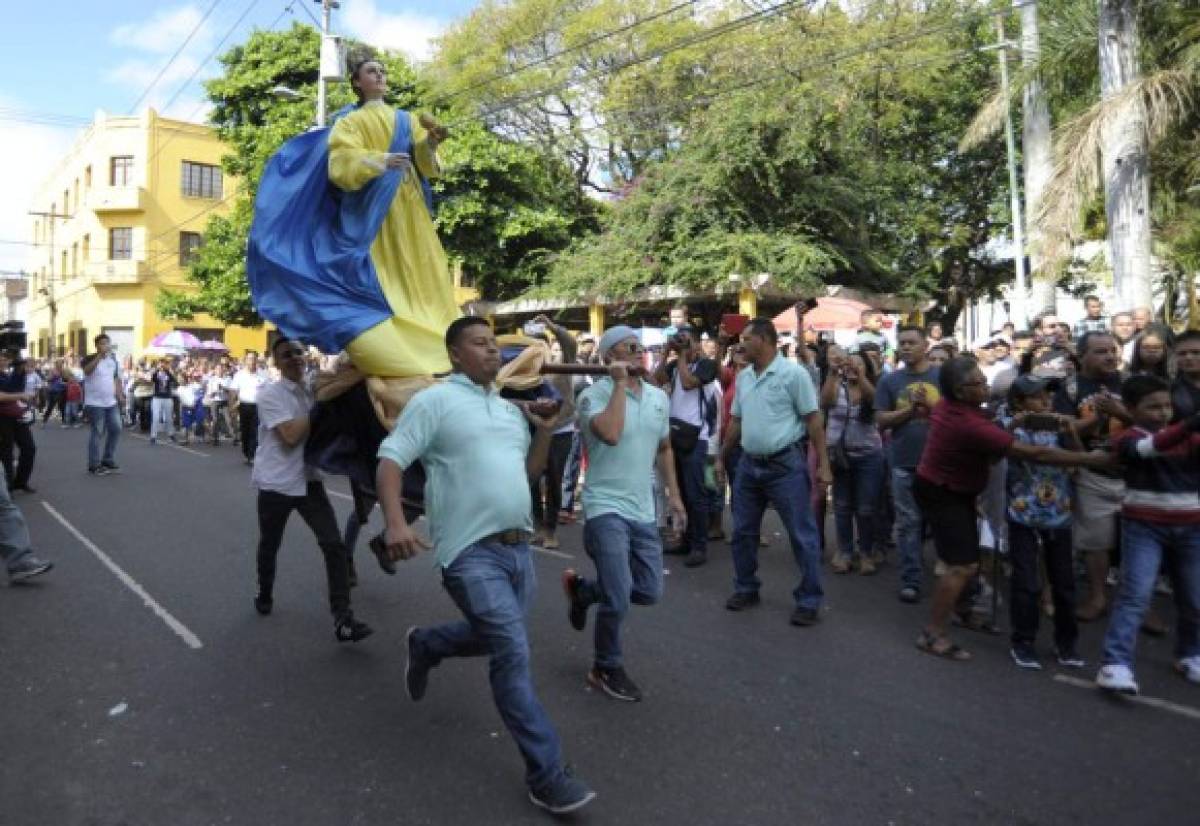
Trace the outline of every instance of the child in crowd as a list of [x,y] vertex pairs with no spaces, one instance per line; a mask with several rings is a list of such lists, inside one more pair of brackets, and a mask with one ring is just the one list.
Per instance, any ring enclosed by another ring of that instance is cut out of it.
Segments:
[[1163,558],[1168,558],[1177,608],[1176,670],[1189,681],[1200,685],[1200,432],[1200,413],[1169,426],[1173,413],[1169,384],[1160,377],[1146,374],[1129,377],[1122,386],[1122,401],[1135,425],[1114,438],[1114,450],[1123,464],[1126,490],[1122,510],[1122,557],[1120,582],[1103,647],[1102,664],[1095,681],[1100,688],[1134,695],[1139,691],[1133,669],[1138,631],[1153,595],[1156,578]]
[[[1010,585],[1011,657],[1020,668],[1037,670],[1042,667],[1035,648],[1039,619],[1039,556],[1044,559],[1046,575],[1054,603],[1055,649],[1058,664],[1078,669],[1086,664],[1077,653],[1078,630],[1075,618],[1075,600],[1072,552],[1073,489],[1069,469],[1009,458],[1007,476],[1007,520],[1012,569]],[[1056,446],[1071,450],[1083,450],[1070,419],[1054,414],[1047,379],[1025,374],[1014,381],[1008,392],[1009,429],[1018,441],[1041,446]]]
[[81,381],[73,372],[66,372],[65,377],[66,382],[65,393],[65,401],[62,428],[72,427],[76,428],[80,426],[79,417],[83,400],[83,389]]
[[180,419],[183,432],[182,444],[188,445],[194,435],[197,441],[203,441],[203,430],[206,418],[206,409],[203,403],[205,388],[200,372],[194,372],[188,378],[188,382],[178,389],[177,394],[180,400]]

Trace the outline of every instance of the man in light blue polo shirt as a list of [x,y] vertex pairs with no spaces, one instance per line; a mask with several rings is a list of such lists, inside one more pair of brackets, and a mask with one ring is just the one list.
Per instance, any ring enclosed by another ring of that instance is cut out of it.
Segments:
[[817,451],[817,483],[824,488],[833,482],[813,380],[803,368],[777,353],[777,333],[770,319],[758,318],[749,322],[741,337],[749,365],[737,375],[730,423],[722,449],[721,474],[732,449],[740,444],[743,452],[734,475],[732,502],[733,527],[732,552],[735,569],[735,591],[725,605],[730,610],[741,611],[759,604],[760,581],[756,574],[761,521],[768,502],[773,505],[783,523],[802,577],[793,594],[796,606],[791,616],[792,625],[807,626],[817,623],[822,598],[820,545],[811,505],[809,472],[800,440],[808,433],[808,449]]
[[583,493],[585,549],[595,562],[597,580],[588,580],[571,569],[564,572],[563,583],[568,599],[570,625],[584,631],[589,606],[600,603],[595,626],[595,659],[587,681],[616,700],[639,701],[642,693],[624,671],[620,639],[620,625],[631,604],[654,605],[662,593],[662,547],[655,517],[652,472],[655,462],[668,494],[669,506],[677,525],[686,523],[687,514],[676,480],[668,425],[670,402],[665,392],[629,373],[642,353],[635,329],[620,325],[607,331],[600,340],[599,354],[609,368],[609,377],[601,379],[581,394],[578,404],[580,432],[586,446],[589,462]]
[[[530,801],[558,815],[585,806],[596,795],[588,786],[565,771],[558,736],[533,690],[525,617],[532,600],[535,578],[529,545],[531,533],[529,480],[540,476],[546,463],[553,411],[537,414],[501,398],[493,383],[502,363],[493,331],[484,319],[466,316],[450,324],[445,342],[454,371],[447,381],[414,395],[379,450],[377,490],[386,521],[386,556],[404,560],[431,546],[406,523],[401,498],[403,470],[420,459],[427,475],[425,502],[431,537],[445,588],[462,612],[464,620],[426,628],[412,627],[407,634],[406,690],[414,702],[424,697],[430,670],[447,657],[488,655],[493,698],[525,761]],[[528,422],[536,428],[531,440]]]

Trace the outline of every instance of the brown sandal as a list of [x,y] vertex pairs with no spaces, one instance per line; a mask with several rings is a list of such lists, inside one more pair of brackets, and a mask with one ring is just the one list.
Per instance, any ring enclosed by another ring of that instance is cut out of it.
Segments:
[[922,631],[916,642],[916,647],[920,650],[931,655],[955,661],[966,661],[971,659],[971,654],[946,637],[932,634],[927,631]]

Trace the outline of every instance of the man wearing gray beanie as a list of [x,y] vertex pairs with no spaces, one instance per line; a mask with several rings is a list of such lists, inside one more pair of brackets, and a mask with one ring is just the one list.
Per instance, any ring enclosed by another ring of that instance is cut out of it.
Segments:
[[586,446],[589,463],[582,496],[585,547],[596,568],[596,580],[589,580],[570,568],[563,573],[563,585],[568,601],[568,619],[577,631],[585,630],[589,606],[597,602],[594,664],[586,677],[589,684],[615,699],[630,702],[641,700],[641,692],[624,670],[620,638],[621,623],[631,604],[652,605],[662,594],[662,547],[655,519],[652,473],[655,463],[668,493],[669,506],[677,525],[686,522],[686,511],[676,481],[668,421],[669,401],[664,391],[642,380],[635,369],[642,352],[635,329],[621,325],[604,332],[597,349],[609,373],[581,394],[578,404],[580,434]]

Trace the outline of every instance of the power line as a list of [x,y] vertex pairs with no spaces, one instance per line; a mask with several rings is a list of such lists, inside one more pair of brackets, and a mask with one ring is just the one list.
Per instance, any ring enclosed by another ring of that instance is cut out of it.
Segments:
[[553,61],[562,56],[576,52],[615,36],[622,34],[696,4],[699,0],[686,0],[659,12],[635,20],[630,23],[613,30],[605,32],[587,39],[582,42],[549,54],[537,59],[501,72],[434,100],[434,104],[443,104],[463,96],[469,92]]
[[215,57],[228,39],[254,8],[260,0],[250,0],[240,16],[236,19],[213,49],[163,106],[164,109],[168,109],[197,76],[202,69]]
[[147,96],[162,78],[171,66],[201,29],[206,21],[222,0],[215,0],[188,34],[184,40],[162,68],[130,108],[130,114],[134,113],[139,105]]

